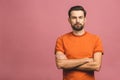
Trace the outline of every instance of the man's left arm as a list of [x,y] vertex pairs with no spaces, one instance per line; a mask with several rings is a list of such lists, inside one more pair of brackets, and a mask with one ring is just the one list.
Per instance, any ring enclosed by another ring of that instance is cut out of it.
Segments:
[[101,66],[102,60],[102,52],[95,52],[94,54],[93,61],[82,65],[75,68],[78,70],[87,71],[99,71]]

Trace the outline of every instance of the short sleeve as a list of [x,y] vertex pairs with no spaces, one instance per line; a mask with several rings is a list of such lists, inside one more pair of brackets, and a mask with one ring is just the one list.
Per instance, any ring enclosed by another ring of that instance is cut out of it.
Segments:
[[60,51],[64,53],[64,50],[63,41],[61,37],[59,37],[56,41],[55,52],[56,54],[56,51]]
[[102,55],[104,53],[103,50],[103,48],[101,40],[99,37],[97,37],[94,49],[94,53],[97,52],[102,52]]

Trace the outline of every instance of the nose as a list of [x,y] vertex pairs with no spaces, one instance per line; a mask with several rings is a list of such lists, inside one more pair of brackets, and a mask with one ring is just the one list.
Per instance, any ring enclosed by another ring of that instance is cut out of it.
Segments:
[[76,22],[79,22],[80,21],[79,18],[76,18]]

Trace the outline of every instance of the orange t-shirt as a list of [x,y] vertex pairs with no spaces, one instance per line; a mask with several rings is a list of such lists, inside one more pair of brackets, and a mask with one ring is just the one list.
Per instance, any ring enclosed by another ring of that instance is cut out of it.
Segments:
[[[94,53],[97,52],[103,52],[103,50],[102,46],[101,41],[98,36],[92,34],[87,32],[81,36],[77,36],[75,35],[71,32],[69,33],[68,33],[64,35],[63,35],[57,39],[55,50],[56,51],[60,51],[64,53],[67,57],[69,59],[77,59],[89,57],[89,58],[92,57],[93,57]],[[87,72],[75,70],[63,70],[63,80],[94,80],[94,71]]]

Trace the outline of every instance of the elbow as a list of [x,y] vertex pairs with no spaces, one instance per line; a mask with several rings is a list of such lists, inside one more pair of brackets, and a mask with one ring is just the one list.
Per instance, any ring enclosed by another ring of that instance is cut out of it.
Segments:
[[96,65],[95,67],[95,71],[100,71],[101,66],[100,65]]
[[58,63],[56,64],[58,69],[62,69],[62,65]]
[[63,69],[64,67],[64,65],[62,61],[57,61],[56,64],[58,69]]
[[100,71],[101,65],[100,63],[94,62],[94,71]]

